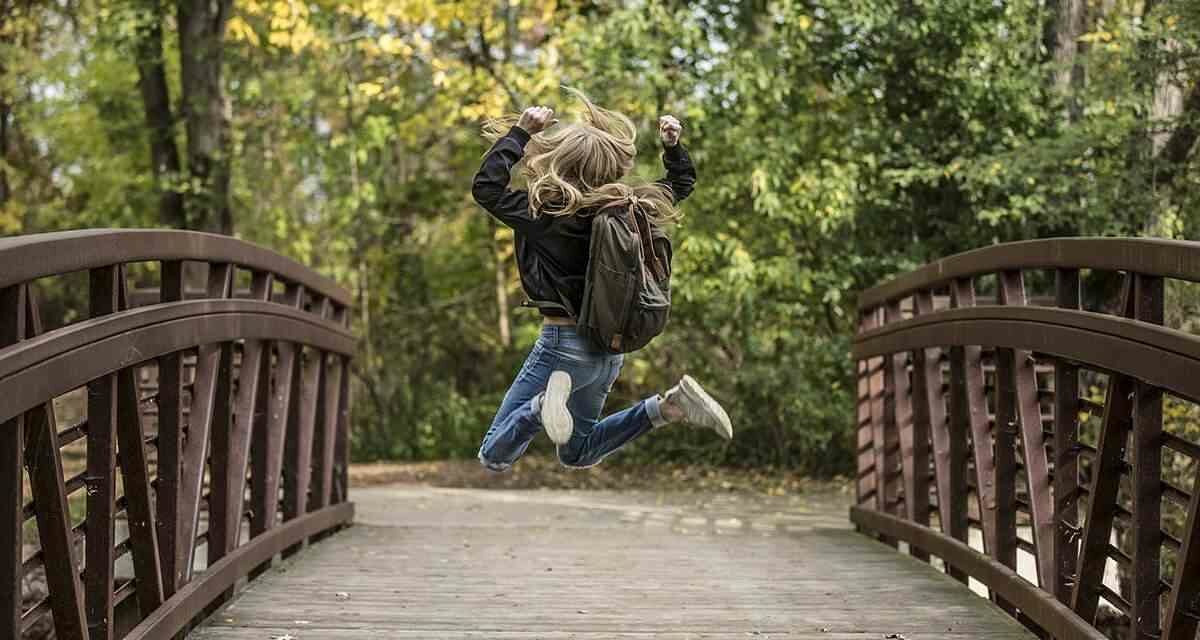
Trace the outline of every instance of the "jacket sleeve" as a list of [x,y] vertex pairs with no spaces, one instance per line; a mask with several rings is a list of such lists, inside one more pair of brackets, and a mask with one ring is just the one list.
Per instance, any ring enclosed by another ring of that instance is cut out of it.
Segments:
[[524,230],[531,226],[535,221],[529,210],[528,192],[521,190],[508,190],[512,167],[524,156],[524,148],[531,136],[523,129],[514,126],[491,147],[473,180],[472,195],[475,201],[502,223],[516,230]]
[[663,163],[667,173],[666,177],[657,181],[671,189],[675,203],[679,203],[690,195],[694,189],[696,178],[696,171],[689,154],[682,143],[677,143],[674,147],[664,147]]

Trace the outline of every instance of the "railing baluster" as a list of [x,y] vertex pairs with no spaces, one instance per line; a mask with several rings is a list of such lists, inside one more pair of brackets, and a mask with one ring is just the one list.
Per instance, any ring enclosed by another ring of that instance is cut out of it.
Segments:
[[330,354],[320,353],[325,366],[324,383],[318,403],[317,420],[318,429],[314,441],[315,472],[313,477],[312,494],[313,498],[307,510],[312,511],[326,507],[331,503],[335,457],[335,452],[341,385],[341,379],[344,374],[340,358],[336,358]]
[[[85,583],[89,636],[92,640],[109,640],[114,636],[113,613],[116,479],[116,438],[118,389],[116,374],[108,374],[89,383],[87,405],[87,506]],[[120,266],[110,266],[91,270],[89,295],[90,317],[95,318],[115,313],[118,309]]]
[[1187,514],[1182,547],[1177,558],[1174,580],[1162,636],[1163,640],[1194,640],[1200,628],[1200,579],[1196,579],[1200,574],[1200,464],[1197,464],[1192,485],[1192,493]]
[[[981,347],[970,345],[951,347],[951,370],[952,374],[951,401],[952,428],[955,438],[962,439],[970,433],[976,477],[976,487],[985,549],[990,553],[995,549],[995,511],[994,477],[995,471],[991,434],[989,430]],[[962,278],[951,283],[951,307],[956,308],[975,307],[975,294],[972,279]],[[962,451],[960,464],[966,467],[966,452]],[[963,525],[963,537],[959,539],[966,542],[966,527]],[[967,503],[964,499],[962,507],[965,511]]]
[[[139,610],[147,613],[159,607],[163,600],[163,576],[155,514],[152,505],[152,494],[145,445],[146,437],[138,389],[138,368],[134,363],[118,372],[118,456],[121,468],[129,535],[132,541],[132,552]],[[124,274],[119,277],[119,301],[121,310],[129,310],[128,292]]]
[[[1072,594],[1072,607],[1080,617],[1092,624],[1095,620],[1107,557],[1106,551],[1117,506],[1119,484],[1125,462],[1125,453],[1131,422],[1133,383],[1131,378],[1113,372],[1108,380],[1103,423],[1097,448],[1098,452],[1092,464],[1088,508],[1081,545],[1078,575]],[[1127,274],[1122,290],[1120,306],[1121,315],[1128,316],[1133,315],[1133,275]]]
[[[49,401],[25,413],[26,433],[25,463],[29,474],[53,615],[57,637],[88,639],[82,584],[79,573],[78,553],[72,531],[71,515],[65,489],[61,455],[57,440],[57,426],[52,402]],[[42,327],[37,302],[32,290],[26,290],[26,326],[29,337],[41,335]]]
[[[0,424],[0,499],[6,505],[0,515],[0,574],[0,638],[21,638],[23,535],[23,482],[24,418],[20,415]],[[25,307],[26,285],[14,285],[0,290],[0,348],[11,345],[25,338]]]
[[[886,514],[895,499],[891,492],[892,484],[888,482],[887,476],[889,471],[887,454],[885,382],[884,358],[872,358],[867,361],[869,381],[868,381],[872,436],[875,465],[875,474],[876,509]],[[875,309],[870,312],[872,318],[868,326],[874,327],[879,325],[880,309]],[[896,542],[885,538],[884,542],[896,547]]]
[[[181,554],[183,544],[180,537],[180,484],[184,440],[183,427],[183,352],[174,352],[158,357],[157,424],[158,441],[157,480],[155,496],[163,594],[166,598],[173,596],[182,581],[184,569]],[[184,281],[183,262],[175,260],[161,262],[160,302],[165,303],[182,301],[184,297]]]
[[[1079,439],[1079,367],[1063,358],[1055,358],[1054,448],[1055,452],[1054,507],[1056,524],[1055,541],[1054,591],[1060,601],[1066,604],[1070,604],[1072,587],[1077,568],[1078,544],[1078,459],[1077,446]],[[1056,274],[1056,304],[1063,309],[1079,310],[1081,301],[1079,273],[1078,269],[1057,269]]]
[[[932,446],[940,525],[944,533],[950,533],[952,495],[951,481],[950,436],[942,383],[942,372],[939,348],[916,349],[913,353],[914,441],[916,445],[914,452],[914,464],[917,469],[928,468],[929,445]],[[919,316],[933,313],[933,298],[931,290],[920,290],[914,296],[914,315]],[[921,481],[926,497],[928,493],[928,478]],[[928,525],[929,521],[927,516],[917,522]],[[924,464],[917,459],[925,457]]]
[[351,362],[349,357],[342,356],[340,368],[342,372],[339,394],[334,457],[338,465],[338,471],[335,475],[334,503],[349,501],[348,487],[349,479],[350,453],[349,438],[351,403],[352,399],[350,391]]
[[[1132,470],[1133,550],[1132,583],[1130,620],[1132,640],[1158,640],[1160,633],[1161,532],[1163,400],[1161,389],[1140,382],[1134,384]],[[1164,319],[1164,279],[1137,274],[1134,279],[1134,316],[1139,321],[1162,325]]]
[[[271,393],[269,413],[264,429],[256,429],[252,441],[251,455],[252,461],[252,504],[251,535],[256,537],[276,525],[280,478],[284,449],[284,443],[298,366],[298,345],[292,342],[279,341],[275,344],[278,351],[274,373],[274,383]],[[303,286],[289,282],[280,303],[296,308],[302,305],[304,295]]]
[[[994,472],[993,503],[988,507],[993,533],[987,553],[1009,569],[1017,569],[1016,477],[1018,472],[1016,458],[1016,427],[1018,416],[1018,396],[1016,382],[1016,358],[1013,348],[996,348],[995,353],[995,419],[992,431],[994,446]],[[1014,613],[1013,607],[993,594],[997,604],[1010,613]],[[1001,284],[1001,300],[1003,304],[1005,287]]]
[[[205,467],[209,452],[210,436],[213,430],[228,432],[230,393],[228,379],[232,365],[232,348],[228,343],[201,345],[198,350],[193,391],[186,438],[184,442],[181,465],[178,534],[179,579],[184,583],[190,581],[192,575]],[[228,298],[232,292],[233,267],[228,263],[209,264],[206,297],[210,299]]]
[[[237,546],[242,518],[247,468],[253,426],[265,415],[270,383],[269,353],[266,342],[261,340],[245,340],[243,347],[233,424],[229,431],[216,430],[213,434],[212,477],[208,547],[209,564],[213,564]],[[268,301],[274,276],[268,272],[255,272],[252,277],[251,296],[254,300]],[[219,513],[221,517],[214,517],[212,513]]]
[[[913,407],[914,396],[911,392],[907,362],[909,352],[891,354],[887,364],[893,396],[891,418],[891,426],[898,434],[900,442],[901,463],[904,492],[905,516],[909,521],[928,523],[929,508],[927,483],[920,480],[928,477],[928,461],[923,444],[919,462],[917,453],[918,443],[915,436],[916,430]],[[885,309],[885,318],[889,324],[903,321],[899,300],[889,302]],[[919,549],[913,549],[912,554],[922,560],[928,560],[928,554]]]
[[[1034,358],[1031,350],[1013,349],[1012,371],[1017,413],[1019,423],[1035,545],[1037,550],[1036,562],[1040,584],[1048,591],[1053,591],[1054,559],[1053,555],[1054,521],[1048,460],[1042,423]],[[999,274],[1002,304],[1022,306],[1027,304],[1022,273],[1018,270],[1006,270]]]
[[[870,466],[860,461],[858,472],[859,479],[856,483],[857,504],[862,505],[870,495],[862,487],[862,483],[867,477],[874,483],[878,482],[875,476],[877,470],[874,466],[874,446],[870,380],[870,362],[864,359],[856,361],[857,377],[857,435],[858,449],[861,450],[866,445],[870,445],[872,454]],[[873,329],[876,323],[875,313],[862,313],[860,316],[858,333],[864,333]],[[873,473],[864,476],[863,472],[869,467]],[[875,495],[878,505],[878,489]]]
[[[282,509],[285,520],[292,520],[308,511],[308,495],[311,481],[313,441],[317,412],[325,374],[325,361],[318,349],[308,349],[301,361],[301,384],[294,391],[285,444],[283,475],[284,495]],[[314,302],[313,314],[323,318],[328,315],[329,305],[327,300],[323,298]],[[288,551],[293,552],[298,548],[294,547]]]

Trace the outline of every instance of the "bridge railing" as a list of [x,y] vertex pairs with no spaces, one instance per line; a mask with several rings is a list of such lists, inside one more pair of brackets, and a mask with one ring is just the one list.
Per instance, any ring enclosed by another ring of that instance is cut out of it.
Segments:
[[1195,640],[1200,616],[1200,358],[1200,338],[1181,327],[1164,326],[1165,294],[1187,297],[1189,283],[1200,282],[1200,243],[1136,239],[1068,238],[1002,244],[949,257],[866,291],[859,300],[860,326],[852,348],[858,364],[858,503],[850,515],[858,527],[923,559],[941,558],[952,577],[981,582],[998,604],[1030,626],[1056,638],[1100,638],[1098,617],[1118,617],[1135,639]]
[[[0,581],[0,638],[20,638],[50,624],[64,639],[169,638],[227,597],[238,580],[268,567],[276,554],[290,552],[313,537],[352,521],[353,505],[347,501],[349,374],[355,341],[348,329],[350,298],[336,283],[282,256],[229,237],[180,231],[98,230],[0,238]],[[158,289],[145,306],[131,307],[128,302],[133,285]],[[50,328],[39,305],[55,291],[59,303]],[[77,309],[60,303],[76,291]]]

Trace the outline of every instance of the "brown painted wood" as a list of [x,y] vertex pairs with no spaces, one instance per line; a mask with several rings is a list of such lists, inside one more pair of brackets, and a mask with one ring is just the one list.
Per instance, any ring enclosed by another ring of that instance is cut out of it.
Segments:
[[[1078,497],[1079,481],[1077,445],[1079,441],[1079,367],[1061,357],[1054,360],[1055,369],[1054,440],[1055,462],[1054,490],[1056,530],[1055,535],[1054,590],[1060,601],[1069,605],[1077,566],[1079,531]],[[1058,269],[1056,273],[1056,305],[1063,308],[1078,310],[1081,304],[1079,269]]]
[[[1016,479],[1018,472],[1016,456],[1017,408],[1016,367],[1014,350],[999,347],[995,352],[996,365],[995,374],[995,390],[996,414],[993,428],[994,454],[994,501],[989,509],[993,529],[992,546],[987,549],[987,553],[1000,564],[1010,569],[1016,570],[1018,549]],[[993,597],[1001,607],[1010,613],[1015,609],[993,592]]]
[[317,431],[314,435],[314,443],[313,458],[315,462],[312,483],[312,498],[308,508],[309,512],[331,505],[334,474],[336,439],[338,427],[339,407],[343,371],[341,359],[331,354],[321,354],[326,362],[323,377],[324,382],[318,399],[317,418]]
[[317,417],[318,400],[323,386],[325,363],[319,351],[309,348],[303,355],[300,371],[301,384],[294,391],[284,449],[282,514],[285,521],[290,521],[308,512],[308,497],[312,475],[313,436]]
[[[118,371],[118,426],[117,430],[118,452],[124,492],[126,516],[131,542],[138,605],[141,611],[152,611],[163,602],[162,572],[147,458],[144,444],[146,439],[138,388],[139,372],[136,364]],[[119,279],[121,310],[129,310],[127,285],[123,274]]]
[[[857,375],[857,404],[856,408],[858,439],[860,447],[868,447],[873,455],[860,457],[857,469],[860,478],[868,473],[874,473],[873,425],[871,417],[870,361],[865,359],[856,361]],[[871,313],[860,313],[858,333],[869,331],[877,326],[877,314]],[[878,499],[876,495],[868,495],[859,490],[857,498],[860,505],[872,498]]]
[[350,390],[350,379],[352,371],[350,357],[341,356],[341,369],[342,373],[338,403],[339,407],[335,440],[335,450],[334,454],[338,469],[335,475],[333,498],[334,503],[349,501],[349,488],[350,448],[349,441],[350,421],[352,397]]
[[[874,458],[875,498],[875,508],[882,512],[889,512],[898,498],[894,493],[896,485],[888,480],[890,470],[888,466],[889,458],[887,451],[887,426],[886,376],[884,358],[872,358],[867,360],[867,367],[871,429]],[[868,322],[877,325],[881,322],[882,310],[877,308],[871,312],[872,319]],[[895,546],[894,541],[884,540],[888,544]]]
[[[985,395],[985,383],[982,362],[982,349],[977,346],[967,346],[951,350],[952,366],[956,364],[962,378],[955,393],[961,394],[959,401],[965,414],[965,424],[958,424],[958,428],[965,428],[969,431],[976,477],[976,484],[985,550],[992,554],[996,548],[996,522],[995,465],[993,444]],[[973,282],[967,278],[953,282],[951,289],[951,304],[953,308],[963,308],[976,306]]]
[[[924,441],[918,441],[914,405],[916,395],[912,392],[908,370],[909,353],[896,353],[888,359],[893,397],[892,426],[898,431],[904,495],[905,516],[909,521],[928,523],[930,509],[928,480],[929,472],[927,425],[922,425],[919,430]],[[902,316],[899,301],[892,301],[885,309],[885,317],[888,323],[902,321]],[[922,560],[928,560],[929,556],[925,551],[913,548],[912,554]]]
[[[93,640],[111,640],[114,636],[113,606],[116,491],[116,439],[118,392],[116,374],[110,374],[88,383],[87,414],[87,500],[84,587],[89,636]],[[118,312],[120,267],[110,266],[91,270],[89,292],[90,316],[94,318]]]
[[[949,536],[964,543],[968,540],[968,508],[967,477],[969,449],[968,442],[975,419],[972,415],[972,405],[969,401],[971,385],[968,381],[968,356],[967,347],[951,347],[949,352],[950,372],[949,399],[950,466],[947,474],[951,491],[949,503],[950,518],[949,523]],[[951,289],[951,305],[964,304],[970,301],[967,294],[973,294],[970,281],[956,283]],[[966,585],[967,575],[958,568],[948,567],[948,573]],[[970,360],[978,360],[977,351],[972,351]],[[977,383],[982,388],[982,379]]]
[[1177,558],[1174,578],[1162,636],[1164,640],[1194,640],[1200,628],[1200,582],[1197,578],[1200,574],[1200,465],[1197,466],[1192,485],[1193,489],[1186,520],[1182,545]]
[[[79,573],[79,552],[75,543],[64,481],[61,456],[57,440],[57,426],[52,403],[46,402],[25,414],[26,432],[25,465],[29,475],[42,551],[56,632],[59,637],[88,639],[82,582]],[[41,321],[36,298],[31,290],[26,291],[26,326],[29,337],[40,335],[42,331]]]
[[[191,580],[194,554],[200,515],[200,503],[212,431],[228,432],[231,413],[229,379],[232,367],[232,346],[228,343],[202,344],[198,350],[186,438],[183,444],[177,518],[178,537],[177,556],[179,578],[183,583]],[[227,263],[209,264],[207,297],[211,299],[227,299],[232,293],[233,266]]]
[[[156,524],[161,566],[163,595],[170,598],[181,584],[185,569],[180,562],[183,545],[179,528],[181,505],[181,483],[184,440],[183,393],[184,373],[182,352],[174,352],[158,358],[157,420],[158,424],[155,504],[157,508]],[[184,274],[182,261],[162,261],[161,266],[160,298],[162,302],[182,301],[184,293]]]
[[[1093,461],[1089,501],[1079,559],[1078,577],[1072,593],[1072,607],[1079,616],[1090,623],[1094,621],[1097,611],[1113,520],[1118,508],[1117,499],[1120,480],[1125,462],[1125,451],[1131,426],[1133,381],[1127,377],[1112,373],[1106,391],[1104,416],[1096,457]],[[1127,276],[1122,290],[1119,308],[1123,310],[1122,315],[1133,315],[1133,277]]]
[[[1163,394],[1160,389],[1137,381],[1134,386],[1132,448],[1130,452],[1132,465],[1133,527],[1132,575],[1130,623],[1133,640],[1157,640],[1161,637],[1160,620],[1160,596],[1162,528],[1161,507],[1163,495],[1162,472]],[[1162,278],[1136,275],[1134,281],[1134,315],[1137,320],[1160,325],[1164,322],[1164,283]]]
[[[273,343],[276,350],[273,379],[267,420],[260,430],[257,425],[252,437],[251,454],[252,473],[251,536],[258,536],[274,526],[277,516],[277,506],[284,449],[283,439],[286,433],[297,370],[299,364],[297,354],[298,346],[293,343],[280,341]],[[299,309],[304,297],[302,286],[288,283],[281,303]]]
[[[914,441],[919,444],[928,441],[932,447],[933,467],[938,503],[939,520],[943,533],[950,535],[949,525],[952,520],[950,510],[952,489],[951,485],[950,434],[942,383],[942,370],[939,349],[918,349],[913,352],[914,362],[913,388],[914,398]],[[933,298],[931,290],[921,290],[914,295],[914,315],[924,315],[933,313]],[[924,436],[919,433],[923,430],[928,430]]]
[[[0,505],[4,506],[0,514],[0,638],[21,638],[22,591],[21,586],[23,571],[23,487],[24,479],[22,458],[24,450],[24,417],[19,416],[0,424]],[[14,285],[0,290],[0,349],[26,338],[25,308],[26,304],[26,285]]]
[[[252,432],[255,424],[265,419],[270,383],[269,344],[261,340],[246,340],[243,347],[232,427],[228,431],[216,430],[213,435],[212,478],[208,548],[209,564],[214,563],[238,545],[244,507],[244,498]],[[272,273],[255,272],[252,277],[251,294],[254,299],[269,300],[273,279]]]
[[[906,514],[911,519],[913,515],[911,498],[915,483],[915,472],[912,462],[912,416],[910,386],[907,370],[907,353],[890,354],[885,360],[884,370],[886,396],[885,428],[889,441],[894,439],[899,444],[897,452],[889,456],[888,469],[900,469],[901,489],[897,493],[904,506],[902,512],[897,504],[896,514]],[[903,318],[900,311],[899,301],[891,301],[884,307],[885,323],[900,322]]]
[[[1016,392],[1016,405],[1033,528],[1039,582],[1046,590],[1053,590],[1054,570],[1053,544],[1055,524],[1049,464],[1038,396],[1038,386],[1035,369],[1036,360],[1030,350],[1013,349],[1013,382]],[[1025,306],[1027,302],[1022,273],[1018,270],[1007,270],[999,274],[1001,299],[1004,305]]]

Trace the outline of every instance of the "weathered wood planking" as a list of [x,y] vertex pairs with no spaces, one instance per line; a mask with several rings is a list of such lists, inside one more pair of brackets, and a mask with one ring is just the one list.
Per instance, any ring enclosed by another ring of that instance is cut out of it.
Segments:
[[359,524],[314,546],[262,577],[190,637],[194,640],[232,640],[273,638],[352,640],[371,638],[812,638],[846,640],[901,634],[907,639],[1032,638],[1020,624],[936,569],[849,530],[841,500],[795,506],[778,502],[763,504],[700,498],[686,505],[645,494],[449,490],[402,486],[355,490]]

